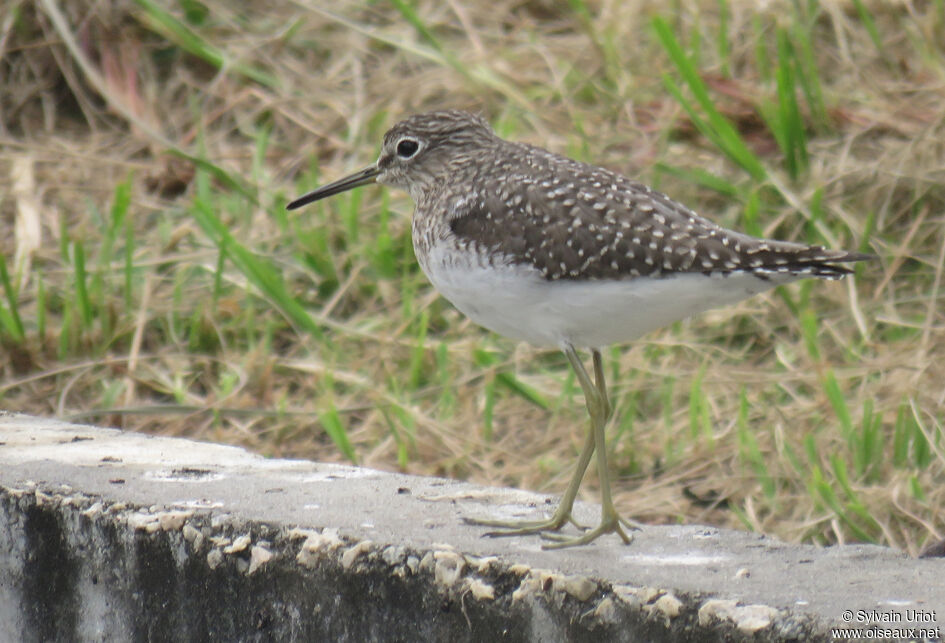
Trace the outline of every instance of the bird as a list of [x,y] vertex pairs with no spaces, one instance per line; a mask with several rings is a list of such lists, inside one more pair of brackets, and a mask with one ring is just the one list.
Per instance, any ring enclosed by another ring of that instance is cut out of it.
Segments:
[[[415,203],[411,229],[416,259],[434,288],[472,321],[496,333],[538,346],[558,348],[564,353],[581,386],[590,420],[582,451],[565,492],[551,518],[518,521],[464,518],[467,523],[491,528],[490,536],[539,534],[545,549],[586,545],[604,534],[616,534],[627,545],[640,525],[619,515],[612,499],[604,430],[613,412],[605,381],[601,348],[634,341],[650,331],[707,310],[734,303],[771,288],[804,278],[838,279],[852,272],[845,264],[870,259],[872,255],[792,242],[762,239],[723,228],[652,188],[608,169],[573,160],[539,147],[498,137],[483,116],[459,110],[440,110],[411,115],[386,131],[378,161],[357,172],[313,190],[285,206],[290,210],[354,188],[375,183],[405,190]],[[572,508],[594,452],[601,495],[601,522],[573,536],[561,532],[572,519]],[[578,350],[590,351],[593,377],[585,367]]]

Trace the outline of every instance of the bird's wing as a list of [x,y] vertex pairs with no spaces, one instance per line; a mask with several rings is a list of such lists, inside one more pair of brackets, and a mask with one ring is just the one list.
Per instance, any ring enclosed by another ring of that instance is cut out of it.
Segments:
[[834,264],[864,260],[871,256],[801,244],[761,239],[724,229],[660,193],[612,172],[572,162],[570,182],[532,176],[510,176],[489,190],[481,189],[453,212],[448,225],[459,239],[487,250],[505,262],[531,265],[549,280],[622,279],[643,276],[660,276],[681,272],[724,273],[742,271],[760,275],[783,274],[837,278],[849,273],[850,269]]

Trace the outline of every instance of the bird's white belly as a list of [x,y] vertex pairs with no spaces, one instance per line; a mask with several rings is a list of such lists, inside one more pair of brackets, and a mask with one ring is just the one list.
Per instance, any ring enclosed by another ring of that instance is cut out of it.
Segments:
[[595,348],[634,340],[650,331],[709,309],[734,303],[775,286],[795,280],[795,276],[773,275],[768,281],[746,273],[715,274],[685,273],[668,277],[581,281],[568,280],[547,281],[536,270],[520,265],[484,266],[472,259],[454,255],[446,257],[435,248],[421,265],[436,289],[457,308],[475,322],[502,335],[541,346],[561,346],[568,343],[580,348]]

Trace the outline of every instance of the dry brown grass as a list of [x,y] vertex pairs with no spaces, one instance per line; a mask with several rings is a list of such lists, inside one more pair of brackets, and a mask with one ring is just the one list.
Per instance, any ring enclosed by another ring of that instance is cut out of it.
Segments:
[[[221,54],[221,68],[200,59],[140,2],[21,1],[0,17],[0,250],[12,275],[25,338],[2,331],[0,404],[7,409],[240,444],[267,454],[343,460],[324,428],[337,419],[364,465],[560,492],[583,438],[584,404],[562,358],[485,334],[436,297],[417,270],[409,251],[409,198],[375,189],[287,217],[284,202],[322,177],[332,178],[374,159],[382,131],[408,113],[453,106],[485,112],[502,133],[638,176],[723,224],[744,228],[750,198],[758,197],[763,233],[854,248],[864,240],[881,258],[845,282],[797,286],[687,321],[607,355],[617,414],[614,431],[618,507],[644,522],[697,521],[749,527],[791,540],[834,542],[865,537],[913,552],[945,534],[940,508],[945,498],[945,311],[942,276],[945,253],[945,27],[941,3],[870,3],[879,38],[878,48],[853,7],[831,2],[809,19],[795,17],[788,3],[729,2],[726,55],[718,52],[719,3],[707,2],[667,18],[681,41],[701,36],[699,67],[717,105],[771,171],[770,181],[756,185],[699,134],[660,80],[674,71],[649,26],[663,2],[591,2],[589,21],[552,2],[461,3],[420,0],[412,5],[436,46],[393,5],[341,4],[325,11],[313,3],[203,2],[207,14],[189,23],[196,43]],[[794,182],[781,168],[777,144],[755,108],[775,90],[758,72],[758,47],[755,24],[769,37],[778,25],[811,34],[829,123],[809,122],[810,169]],[[227,224],[236,240],[276,264],[288,287],[321,325],[317,336],[292,323],[213,244],[193,215],[201,198]],[[833,373],[856,431],[875,416],[883,443],[864,471],[855,471],[856,436],[845,435],[824,385]],[[120,227],[112,254],[102,250],[117,186],[130,179],[129,235]],[[173,147],[245,181],[253,198],[169,154]],[[704,169],[738,188],[727,196],[659,168]],[[94,307],[85,319],[77,306],[76,247],[84,249]],[[896,434],[927,437],[930,457],[894,456]],[[504,384],[503,373],[541,393],[551,406],[545,411]],[[813,317],[820,353],[807,349],[801,318]],[[751,457],[747,434],[754,436],[764,469]],[[480,350],[498,354],[496,364],[484,365]],[[482,418],[493,402],[491,430]],[[593,475],[583,491],[595,499]]]

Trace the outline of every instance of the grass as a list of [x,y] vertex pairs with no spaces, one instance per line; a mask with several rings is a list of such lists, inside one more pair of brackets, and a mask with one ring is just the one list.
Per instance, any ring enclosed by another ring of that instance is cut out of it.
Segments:
[[[475,327],[432,291],[413,258],[407,195],[370,187],[294,212],[283,210],[288,199],[372,161],[385,129],[408,113],[444,106],[481,110],[503,136],[534,143],[638,177],[721,223],[750,233],[874,252],[880,257],[844,282],[797,284],[672,326],[604,355],[616,412],[610,431],[618,508],[643,522],[703,522],[753,529],[798,542],[881,542],[913,553],[944,536],[945,464],[945,309],[942,281],[945,259],[945,118],[940,99],[945,69],[942,1],[907,7],[855,1],[846,11],[809,2],[764,8],[742,1],[705,2],[672,12],[659,3],[436,3],[426,0],[339,6],[332,13],[305,3],[138,2],[122,5],[46,1],[16,4],[0,22],[0,176],[10,177],[0,208],[0,407],[7,409],[243,445],[267,455],[313,458],[561,492],[583,441],[584,401],[563,356],[514,344]],[[596,501],[594,476],[587,477],[584,496]]]

